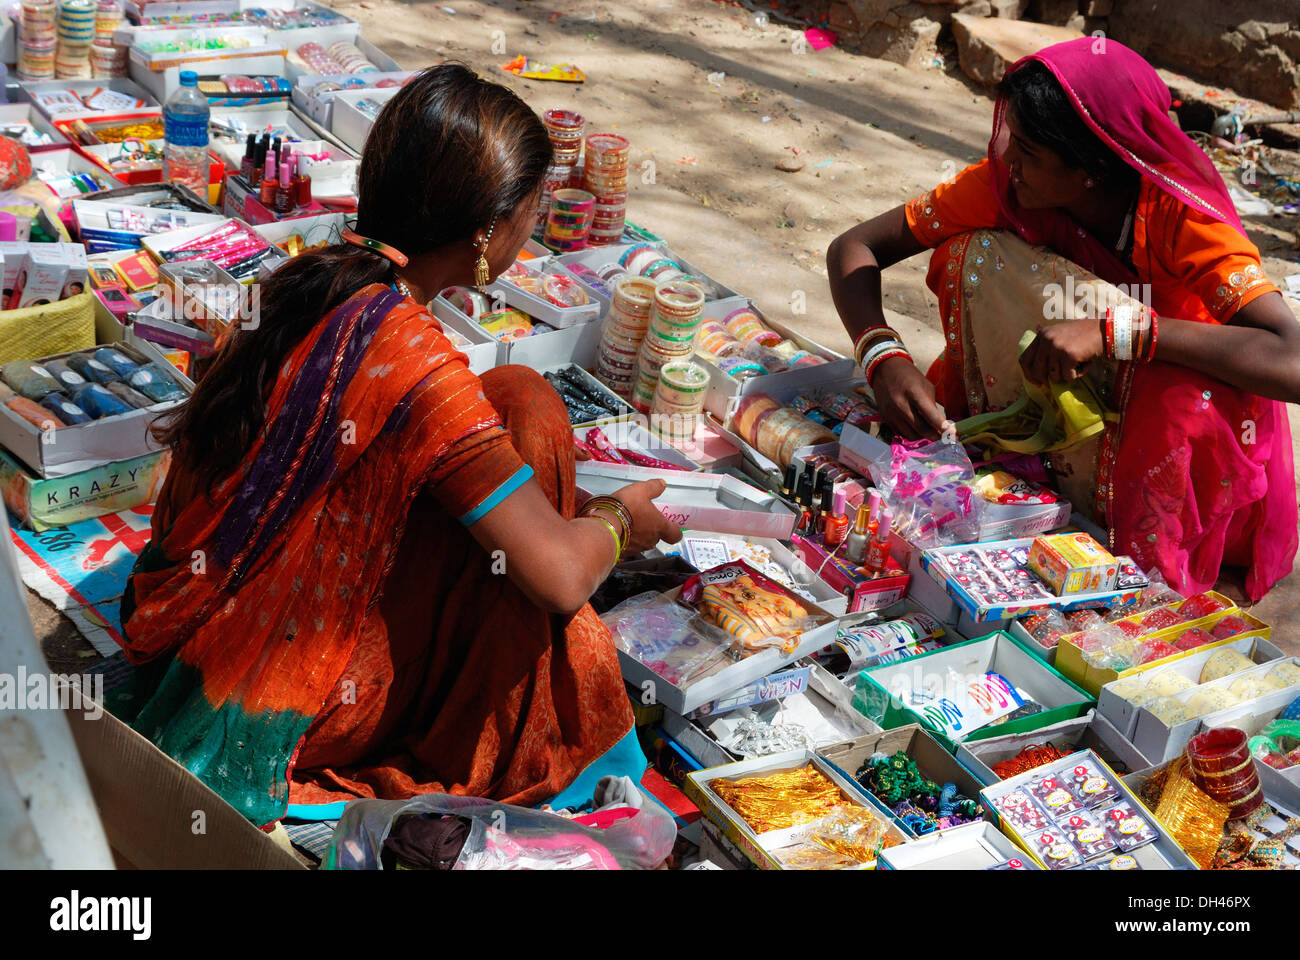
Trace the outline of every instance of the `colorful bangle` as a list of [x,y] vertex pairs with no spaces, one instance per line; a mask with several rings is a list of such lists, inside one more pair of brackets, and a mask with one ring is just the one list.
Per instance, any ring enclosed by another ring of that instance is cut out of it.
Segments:
[[590,519],[594,519],[605,525],[615,540],[616,552],[613,564],[617,564],[622,555],[624,548],[624,544],[613,524],[604,518],[596,516],[591,516]]
[[875,358],[888,351],[893,350],[907,350],[900,340],[890,339],[873,344],[865,353],[860,362],[860,366],[864,371],[873,362]]
[[603,495],[591,498],[584,506],[582,512],[584,516],[593,511],[602,509],[606,510],[617,519],[623,529],[625,542],[630,539],[633,527],[631,514],[626,505],[614,497]]
[[872,386],[874,375],[879,366],[886,360],[898,357],[902,357],[912,360],[910,353],[904,349],[894,349],[886,352],[875,358],[871,365],[865,372],[865,376],[868,386]]
[[1150,343],[1145,358],[1145,362],[1149,363],[1155,360],[1157,336],[1158,338],[1158,316],[1154,310],[1150,310]]
[[853,356],[860,364],[860,359],[865,352],[868,345],[883,337],[891,338],[901,342],[901,336],[891,328],[887,326],[870,327],[860,335],[854,345]]

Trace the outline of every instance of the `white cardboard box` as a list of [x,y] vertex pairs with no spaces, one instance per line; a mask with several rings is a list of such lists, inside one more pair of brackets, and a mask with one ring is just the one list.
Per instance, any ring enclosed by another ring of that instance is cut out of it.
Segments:
[[1159,667],[1104,684],[1098,695],[1098,712],[1104,716],[1126,737],[1133,737],[1140,708],[1118,692],[1131,680],[1140,680],[1144,685],[1160,674],[1176,673],[1197,684],[1204,665],[1214,655],[1225,650],[1234,650],[1244,655],[1258,665],[1285,658],[1286,654],[1265,638],[1246,637],[1226,644],[1202,651]]
[[[22,95],[33,103],[38,111],[52,120],[61,122],[78,119],[94,122],[105,117],[148,116],[159,116],[162,108],[158,100],[145,88],[127,77],[103,79],[23,81],[19,84]],[[40,93],[55,93],[70,90],[81,96],[90,94],[99,89],[106,89],[126,94],[145,103],[137,107],[117,109],[107,112],[87,109],[73,110],[52,114],[40,103]]]
[[[588,431],[598,427],[616,449],[629,449],[645,456],[676,464],[689,472],[700,472],[701,466],[634,420],[616,420],[592,425],[575,426],[573,430],[575,438],[585,441]],[[611,466],[632,466],[636,465],[607,464]]]
[[386,87],[339,91],[334,97],[330,128],[332,134],[359,154],[363,152],[366,140],[374,121],[358,109],[356,104],[363,100],[371,100],[384,104],[398,92],[399,87]]
[[1000,863],[1014,861],[1017,869],[1040,870],[1038,864],[989,821],[981,821],[965,824],[881,851],[878,861],[880,869],[907,870],[987,870]]
[[316,91],[316,86],[322,83],[340,83],[361,78],[371,86],[344,89],[374,89],[373,84],[381,81],[394,80],[400,83],[412,76],[412,71],[400,71],[360,74],[337,74],[333,75],[303,74],[295,79],[291,95],[292,102],[315,121],[328,129],[331,125],[334,99],[342,90]]

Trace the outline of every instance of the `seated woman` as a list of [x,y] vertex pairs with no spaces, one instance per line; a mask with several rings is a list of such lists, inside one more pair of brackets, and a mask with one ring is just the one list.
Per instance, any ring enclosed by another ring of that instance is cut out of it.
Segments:
[[[1145,569],[1158,569],[1174,587],[1195,592],[1214,585],[1224,565],[1245,567],[1244,592],[1253,602],[1290,571],[1297,546],[1297,508],[1290,433],[1284,403],[1300,401],[1300,327],[1260,265],[1217,170],[1169,117],[1169,90],[1141,57],[1114,41],[1083,38],[1047,48],[1013,65],[1000,85],[988,157],[932,191],[843,234],[827,250],[831,287],[837,309],[865,365],[884,418],[907,438],[934,434],[946,421],[1005,408],[1018,398],[1025,383],[1067,382],[1086,375],[1112,413],[1103,432],[1074,449],[1049,456],[1049,465],[1074,505],[1109,531],[1112,552],[1130,555]],[[939,299],[946,348],[925,376],[883,324],[880,270],[927,248],[934,248],[927,282]],[[1018,358],[1022,335],[1039,331]]]
[[537,373],[508,365],[475,377],[425,306],[442,288],[486,282],[508,268],[530,231],[552,149],[541,121],[516,95],[453,64],[414,76],[381,110],[360,164],[357,231],[340,244],[292,258],[262,285],[260,318],[234,334],[164,435],[175,457],[153,517],[153,539],[134,569],[123,605],[126,656],[140,668],[132,699],[133,725],[258,824],[273,823],[293,804],[318,805],[358,797],[402,798],[439,790],[524,805],[587,798],[601,773],[639,777],[645,768],[611,636],[586,602],[622,552],[681,538],[651,503],[663,482],[636,483],[575,513],[575,464],[569,419],[560,397]]

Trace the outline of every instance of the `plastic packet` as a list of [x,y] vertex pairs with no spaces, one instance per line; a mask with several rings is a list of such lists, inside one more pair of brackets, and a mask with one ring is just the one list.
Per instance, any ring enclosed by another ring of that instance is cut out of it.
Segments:
[[1026,862],[1020,858],[1012,858],[985,868],[987,870],[1019,870],[1028,869]]
[[1083,809],[1084,804],[1075,794],[1066,780],[1058,774],[1050,773],[1030,779],[1029,792],[1053,818],[1058,820]]
[[1142,869],[1135,858],[1127,854],[1118,854],[1103,859],[1094,864],[1090,865],[1091,869],[1114,871],[1138,870]]
[[894,531],[921,549],[978,541],[984,500],[974,492],[975,476],[972,463],[959,442],[921,441],[897,441],[890,446],[890,455],[871,462],[870,469],[875,486],[881,493],[892,518]]
[[1015,830],[1022,835],[1044,829],[1051,825],[1051,819],[1045,811],[1025,789],[1018,789],[993,802],[1002,818],[1012,825]]
[[1091,759],[1084,759],[1073,766],[1060,771],[1059,776],[1070,780],[1074,794],[1089,808],[1094,808],[1120,795],[1119,789],[1101,767]]
[[1054,826],[1027,838],[1028,847],[1051,869],[1068,869],[1083,864],[1085,857],[1070,839],[1067,830]]
[[1105,822],[1118,848],[1126,853],[1146,844],[1155,841],[1158,837],[1156,830],[1131,802],[1125,800],[1103,811]]
[[1086,811],[1081,811],[1059,822],[1058,826],[1064,828],[1070,841],[1081,853],[1086,860],[1116,850],[1116,843],[1103,822]]
[[860,863],[867,863],[875,860],[880,849],[894,844],[888,840],[889,824],[866,808],[844,807],[835,810],[809,827],[807,831],[807,839],[835,853],[847,856]]
[[649,592],[631,598],[619,604],[602,616],[602,620],[610,630],[617,647],[669,682],[684,687],[716,664],[727,659],[733,638],[699,618],[695,611],[659,593]]
[[1055,647],[1063,636],[1068,633],[1073,632],[1065,618],[1058,609],[1050,607],[1023,618],[1021,622],[1028,633],[1044,646]]
[[1179,614],[1188,620],[1196,620],[1214,613],[1230,610],[1230,606],[1207,592],[1203,592],[1187,598],[1179,609]]
[[834,620],[829,615],[815,613],[790,591],[758,573],[743,561],[733,561],[706,571],[686,582],[680,595],[682,601],[696,608],[702,618],[720,628],[734,638],[738,652],[745,654],[775,646],[787,653],[793,652],[804,632]]
[[1181,652],[1180,648],[1162,640],[1148,640],[1140,644],[1136,652],[1135,664],[1141,664],[1150,663],[1177,655]]
[[602,869],[655,869],[671,852],[677,832],[671,815],[657,804],[645,800],[635,814],[602,829],[588,827],[553,813],[471,797],[431,794],[404,800],[358,800],[347,803],[322,864],[323,869],[382,869],[380,857],[383,844],[397,818],[410,814],[454,816],[471,821],[469,834],[453,870]]

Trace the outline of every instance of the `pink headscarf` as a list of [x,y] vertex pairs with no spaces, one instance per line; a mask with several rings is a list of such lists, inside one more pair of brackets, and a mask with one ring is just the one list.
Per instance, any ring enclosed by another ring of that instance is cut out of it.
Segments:
[[[1146,179],[1181,202],[1245,233],[1224,183],[1208,157],[1168,116],[1172,100],[1167,86],[1141,56],[1116,41],[1100,37],[1083,37],[1053,45],[1019,60],[1006,72],[1011,73],[1033,60],[1049,67],[1084,122],[1109,148]],[[1107,248],[1075,223],[1063,210],[1020,208],[1010,185],[1010,169],[1001,161],[1010,140],[1005,121],[1008,104],[1005,97],[998,97],[988,152],[1003,219],[1028,243],[1045,245],[1111,282],[1133,281],[1132,272]]]

